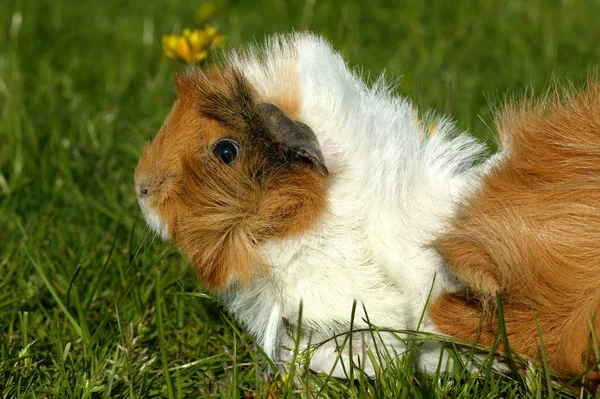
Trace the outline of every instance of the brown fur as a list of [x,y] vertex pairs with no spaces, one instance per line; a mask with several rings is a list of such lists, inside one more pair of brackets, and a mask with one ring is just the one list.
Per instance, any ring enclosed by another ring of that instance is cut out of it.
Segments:
[[[136,171],[136,183],[144,182],[150,186],[149,204],[169,225],[169,236],[187,255],[196,269],[199,280],[215,291],[236,280],[245,283],[264,265],[258,253],[258,245],[268,239],[281,238],[310,229],[325,209],[327,201],[324,189],[327,179],[308,165],[290,155],[282,145],[274,141],[257,111],[257,105],[260,101],[240,73],[230,69],[205,74],[198,72],[178,76],[176,80],[179,97],[155,140],[144,149]],[[232,138],[240,143],[239,159],[234,165],[227,166],[213,155],[212,146],[219,138]],[[288,92],[285,98],[285,109],[295,110]],[[300,96],[296,92],[296,104]]]
[[[595,351],[589,349],[591,333],[600,340],[600,313],[600,286],[600,84],[593,82],[582,92],[575,94],[558,90],[541,101],[523,106],[511,106],[500,116],[498,125],[503,143],[507,148],[507,157],[484,179],[481,190],[472,196],[453,223],[450,231],[439,239],[437,246],[453,272],[469,287],[469,294],[446,294],[432,304],[430,311],[434,321],[443,333],[473,341],[482,322],[479,343],[491,346],[498,324],[494,305],[496,292],[502,296],[509,345],[519,354],[541,362],[540,342],[535,324],[537,319],[550,368],[561,376],[573,377],[596,365]],[[598,383],[597,369],[587,374],[591,384]]]

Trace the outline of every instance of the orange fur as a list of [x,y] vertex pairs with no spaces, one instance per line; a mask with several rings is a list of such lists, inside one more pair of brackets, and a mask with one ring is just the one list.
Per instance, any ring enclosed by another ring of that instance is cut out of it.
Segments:
[[[281,238],[310,229],[328,205],[324,189],[327,178],[303,162],[298,161],[270,136],[257,110],[259,99],[239,72],[229,69],[204,74],[200,72],[178,76],[176,80],[179,97],[155,140],[144,149],[136,171],[136,183],[142,182],[150,187],[149,204],[169,225],[169,236],[187,255],[196,269],[199,279],[211,289],[218,290],[233,280],[245,283],[264,265],[258,253],[258,245],[269,239]],[[212,145],[220,138],[232,138],[240,143],[239,160],[232,166],[225,165],[212,154]],[[289,92],[283,109],[295,110]]]
[[[511,105],[500,117],[498,127],[507,150],[506,157],[484,178],[481,190],[474,194],[453,222],[450,230],[437,241],[436,245],[451,269],[468,286],[468,293],[445,294],[431,305],[430,311],[434,321],[442,332],[468,340],[474,340],[481,322],[480,343],[491,346],[498,324],[493,301],[497,292],[502,297],[509,344],[518,354],[541,361],[540,344],[534,320],[538,321],[550,368],[561,376],[573,377],[596,365],[594,351],[589,350],[590,336],[600,339],[600,308],[600,83],[591,82],[586,89],[576,94],[559,91],[541,101],[520,107]],[[597,368],[587,374],[591,384],[598,383]]]
[[290,58],[287,64],[279,65],[278,75],[282,77],[281,82],[285,82],[285,84],[279,84],[276,94],[276,98],[268,99],[264,100],[278,105],[281,110],[289,117],[297,120],[300,116],[300,105],[298,93],[300,92],[300,82],[296,74],[296,61],[294,58]]

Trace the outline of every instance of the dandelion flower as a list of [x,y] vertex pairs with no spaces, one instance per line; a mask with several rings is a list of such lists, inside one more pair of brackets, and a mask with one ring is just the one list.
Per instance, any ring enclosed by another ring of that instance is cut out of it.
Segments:
[[166,57],[181,61],[188,63],[204,61],[212,51],[218,47],[223,47],[225,40],[225,36],[220,34],[217,29],[211,26],[206,26],[205,28],[192,30],[188,29],[184,29],[181,35],[163,35],[162,40],[163,50]]

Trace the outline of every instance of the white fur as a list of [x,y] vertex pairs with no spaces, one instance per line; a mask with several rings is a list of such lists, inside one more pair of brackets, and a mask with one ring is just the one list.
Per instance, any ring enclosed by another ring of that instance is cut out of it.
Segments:
[[162,220],[158,214],[149,206],[144,199],[138,198],[138,202],[142,211],[146,221],[151,228],[165,240],[169,238],[168,233],[168,223],[164,220]]
[[[270,38],[263,50],[252,49],[242,54],[231,54],[228,64],[240,70],[264,101],[277,97],[278,89],[290,83],[289,67],[295,69],[300,79],[301,99],[300,120],[312,128],[319,140],[327,167],[334,176],[328,189],[329,209],[312,232],[266,243],[262,251],[271,271],[255,279],[245,290],[233,285],[223,296],[226,305],[254,336],[267,354],[275,360],[289,359],[290,353],[281,346],[295,347],[290,334],[284,327],[283,319],[295,327],[302,302],[302,347],[350,330],[352,302],[357,301],[354,329],[367,327],[363,310],[364,304],[371,322],[379,327],[416,330],[430,292],[432,300],[444,290],[455,290],[459,285],[448,273],[441,258],[429,245],[443,228],[465,196],[476,187],[478,168],[471,165],[483,156],[484,147],[471,137],[457,130],[451,121],[441,118],[436,119],[433,134],[429,136],[413,105],[405,99],[393,96],[382,77],[371,88],[348,68],[343,59],[322,39],[307,33]],[[310,367],[318,371],[331,371],[338,355],[333,340],[315,352]],[[440,358],[439,346],[429,343],[420,348],[416,361],[419,369],[436,369]],[[366,372],[373,376],[374,368],[365,357],[366,347],[373,348],[372,336],[354,335],[354,360],[362,362]],[[391,349],[401,354],[407,346],[395,337],[383,334],[382,338]],[[420,330],[436,331],[426,314]],[[333,375],[344,376],[343,366],[338,362]]]

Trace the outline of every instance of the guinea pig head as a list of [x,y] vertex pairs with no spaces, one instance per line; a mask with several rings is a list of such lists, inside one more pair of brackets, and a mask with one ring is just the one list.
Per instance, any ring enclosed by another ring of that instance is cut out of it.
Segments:
[[156,138],[144,148],[135,173],[135,188],[140,205],[148,224],[164,238],[172,240],[187,255],[197,272],[200,281],[212,290],[219,290],[234,282],[247,283],[254,274],[267,267],[259,255],[261,244],[270,239],[280,239],[312,229],[327,206],[325,186],[328,173],[316,136],[308,126],[289,117],[275,104],[261,102],[239,71],[227,69],[206,74],[199,72],[179,75],[176,80],[179,96]]

